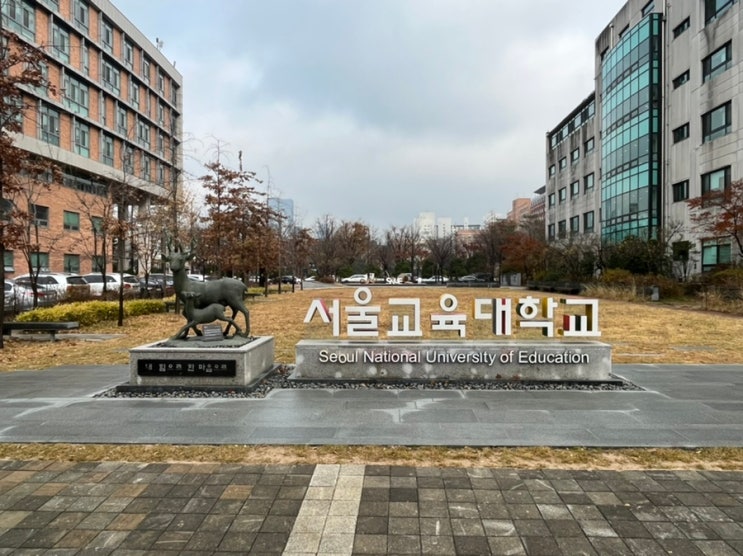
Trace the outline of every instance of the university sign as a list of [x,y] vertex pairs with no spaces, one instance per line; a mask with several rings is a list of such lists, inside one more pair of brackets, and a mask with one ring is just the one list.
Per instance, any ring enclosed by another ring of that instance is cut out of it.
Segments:
[[[469,313],[459,311],[459,301],[453,294],[442,294],[439,299],[439,311],[430,313],[430,331],[454,331],[459,339],[423,340],[423,318],[420,298],[390,298],[386,307],[372,304],[372,291],[364,286],[354,291],[354,304],[343,307],[338,299],[327,302],[317,299],[312,301],[303,321],[307,324],[316,319],[331,327],[333,337],[339,338],[343,329],[348,340],[302,340],[297,345],[297,364],[293,378],[317,380],[405,380],[409,379],[494,380],[572,380],[576,381],[609,380],[611,369],[611,348],[608,344],[582,339],[600,336],[597,299],[570,299],[536,298],[529,295],[516,300],[515,306],[511,298],[475,299]],[[465,340],[469,320],[491,320],[493,337],[485,340]],[[517,341],[510,338],[520,329],[538,329],[546,339],[539,341]],[[380,331],[380,315],[391,325]],[[563,326],[555,326],[556,317]],[[556,311],[563,306],[562,315]]]

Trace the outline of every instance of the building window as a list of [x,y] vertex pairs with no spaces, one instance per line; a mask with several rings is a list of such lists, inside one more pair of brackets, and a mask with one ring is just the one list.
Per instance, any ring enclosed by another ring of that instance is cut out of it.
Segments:
[[559,162],[559,166],[560,170],[561,170],[565,169],[567,165],[567,161],[565,157],[562,157]]
[[[555,175],[556,171],[555,165],[554,164],[549,166],[549,175],[550,177]],[[160,122],[162,125],[162,120]]]
[[560,188],[558,192],[558,202],[561,204],[565,202],[567,198],[567,189],[565,188]]
[[71,76],[66,76],[64,81],[65,83],[65,106],[73,112],[77,114],[81,114],[87,116],[89,112],[89,92],[87,86]]
[[88,47],[83,43],[80,48],[81,52],[81,60],[82,70],[85,75],[88,76],[90,75],[90,60]]
[[92,258],[92,266],[93,272],[103,272],[105,265],[105,257],[101,255],[94,255]]
[[2,14],[4,17],[4,24],[22,36],[32,41],[35,41],[35,8],[26,0],[2,0]]
[[41,115],[40,130],[40,138],[41,140],[54,145],[59,146],[60,142],[60,115],[58,111],[46,104],[42,104],[40,111]]
[[134,173],[134,152],[132,148],[128,146],[124,146],[122,153],[123,165],[123,169],[125,173],[133,175]]
[[588,191],[593,189],[594,187],[594,174],[592,173],[587,175],[584,178],[584,191]]
[[149,149],[150,143],[150,129],[149,125],[141,121],[136,124],[138,129],[137,134],[138,141]]
[[702,195],[715,191],[723,191],[730,183],[730,166],[727,166],[702,175]]
[[673,88],[675,89],[679,87],[690,80],[690,73],[688,69],[681,74],[672,80]]
[[64,272],[78,274],[80,271],[80,256],[72,254],[64,254]]
[[144,82],[148,84],[150,83],[150,77],[151,63],[148,57],[142,52],[142,66],[141,71]]
[[114,166],[114,141],[113,137],[105,134],[101,134],[101,158],[102,162],[110,166]]
[[642,13],[641,11],[643,17],[652,12],[654,8],[654,1],[651,0],[651,1],[646,4],[642,9]]
[[702,242],[702,271],[705,272],[712,271],[717,267],[723,265],[729,265],[731,262],[731,247],[730,243],[718,243],[718,240],[708,240]]
[[149,157],[143,154],[141,158],[142,166],[142,178],[147,181],[150,181],[151,177],[151,161]]
[[89,28],[89,6],[85,0],[74,0],[74,19],[76,26],[82,29],[87,33]]
[[573,164],[577,163],[580,157],[580,149],[574,149],[571,153],[571,163]]
[[101,91],[99,91],[99,119],[102,125],[105,127],[107,126],[107,112],[106,99],[105,94]]
[[584,233],[590,233],[594,232],[594,211],[590,211],[583,214],[583,225]]
[[91,225],[92,231],[94,236],[103,236],[103,218],[94,216],[91,219]]
[[689,124],[687,123],[674,129],[672,133],[673,135],[673,142],[676,143],[681,141],[689,137]]
[[75,212],[63,211],[63,226],[64,230],[77,231],[80,229],[80,214]]
[[679,202],[688,199],[688,195],[689,183],[687,179],[683,181],[679,182],[672,185],[673,202]]
[[165,182],[165,172],[163,164],[160,162],[158,162],[157,177],[157,184],[162,186]]
[[580,183],[579,181],[575,181],[571,183],[570,188],[571,199],[577,197],[580,193]]
[[128,121],[127,112],[126,108],[121,106],[117,106],[117,112],[116,123],[117,131],[122,134],[128,137]]
[[49,271],[49,253],[36,252],[34,253],[30,253],[31,265],[34,270],[45,271]]
[[580,216],[574,216],[570,218],[570,235],[574,235],[579,233],[580,220]]
[[715,19],[724,13],[736,0],[704,0],[705,12],[705,23],[708,23]]
[[157,83],[158,91],[162,94],[164,94],[164,77],[161,69],[158,66],[157,73]]
[[731,129],[731,101],[728,102],[702,115],[702,129],[703,137],[702,142],[708,142],[730,133]]
[[137,83],[130,79],[129,84],[129,97],[130,103],[134,105],[137,110],[139,109],[140,97],[139,90],[139,86]]
[[593,151],[595,147],[594,140],[593,136],[584,143],[584,155],[589,153]]
[[730,40],[727,43],[702,60],[703,83],[730,68],[732,64],[732,45]]
[[14,272],[14,252],[10,250],[5,249],[3,253],[4,261],[4,272]]
[[691,18],[687,17],[679,24],[673,29],[673,35],[674,39],[681,35],[685,31],[690,28],[690,19]]
[[178,88],[171,80],[171,103],[175,106],[177,106],[178,98]]
[[120,95],[120,72],[112,63],[102,58],[101,65],[101,79],[103,86],[113,92],[118,96]]
[[70,57],[70,41],[69,34],[66,30],[61,28],[55,21],[52,25],[52,49],[54,54],[61,60],[66,63],[69,63]]
[[90,129],[88,125],[76,119],[74,128],[75,138],[74,142],[75,144],[75,152],[81,156],[90,157]]
[[564,238],[567,234],[567,224],[566,220],[562,220],[558,222],[558,237],[560,238]]
[[49,224],[49,207],[34,204],[30,204],[30,212],[33,218],[34,226],[42,228],[48,228]]
[[101,37],[100,37],[103,49],[113,55],[113,49],[114,35],[113,26],[111,23],[104,19],[101,25]]
[[122,48],[124,59],[124,63],[129,69],[133,69],[134,61],[134,48],[131,42],[124,37],[122,40]]
[[550,207],[554,207],[555,205],[555,194],[553,193],[548,195],[548,206]]
[[555,225],[553,224],[549,224],[548,227],[548,240],[554,240],[555,238]]

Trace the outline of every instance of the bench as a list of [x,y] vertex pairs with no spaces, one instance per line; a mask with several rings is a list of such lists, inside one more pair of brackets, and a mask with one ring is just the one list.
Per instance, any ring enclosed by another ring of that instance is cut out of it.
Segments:
[[79,328],[79,322],[67,321],[65,322],[11,322],[3,323],[2,328],[3,335],[11,335],[12,331],[33,332],[43,332],[49,334],[51,341],[56,340],[56,333],[65,330],[73,330]]

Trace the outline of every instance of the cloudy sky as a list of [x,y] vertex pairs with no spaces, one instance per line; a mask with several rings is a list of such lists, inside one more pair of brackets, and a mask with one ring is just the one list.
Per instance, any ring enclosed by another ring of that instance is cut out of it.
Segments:
[[294,199],[296,215],[308,228],[325,213],[342,220],[360,220],[379,230],[411,224],[420,211],[453,218],[454,223],[480,223],[489,212],[505,215],[515,197],[528,197],[544,183],[545,134],[592,91],[594,74],[593,41],[626,0],[245,0],[114,0],[115,5],[154,43],[157,37],[163,41],[162,51],[183,75],[186,170],[194,176],[201,172],[200,164],[213,158],[217,143],[233,167],[241,150],[244,168],[255,171],[265,184],[270,174],[270,195]]

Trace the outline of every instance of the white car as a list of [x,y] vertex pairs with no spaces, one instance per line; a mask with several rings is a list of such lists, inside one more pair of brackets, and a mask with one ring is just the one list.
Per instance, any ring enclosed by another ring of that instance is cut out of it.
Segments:
[[[89,290],[88,285],[82,276],[76,274],[45,272],[39,272],[35,278],[37,286],[39,305],[51,305],[71,295],[86,295]],[[32,278],[28,273],[14,278],[16,288],[21,287],[32,292]]]
[[[103,275],[99,272],[82,275],[85,282],[89,284],[91,296],[99,296],[103,295]],[[123,279],[125,294],[128,298],[139,293],[140,287],[139,279],[135,276],[125,273]],[[106,273],[106,292],[119,292],[120,277],[119,273]]]
[[341,283],[358,284],[366,284],[368,281],[368,274],[355,274],[348,277],[341,279]]

